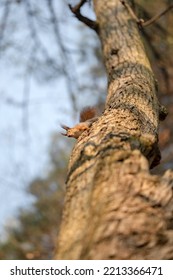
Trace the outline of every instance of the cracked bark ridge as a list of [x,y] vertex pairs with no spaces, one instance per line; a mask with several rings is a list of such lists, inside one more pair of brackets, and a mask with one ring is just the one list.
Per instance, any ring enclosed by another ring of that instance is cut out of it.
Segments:
[[[159,105],[156,95],[156,90],[155,79],[149,62],[147,57],[138,31],[137,24],[120,1],[115,1],[115,2],[103,0],[104,1],[95,1],[94,5],[97,16],[97,20],[99,24],[100,36],[102,44],[103,54],[108,75],[108,94],[106,104],[106,111],[113,110],[114,108],[115,120],[115,125],[121,126],[121,130],[125,131],[134,136],[140,138],[141,135],[145,135],[153,139],[152,147],[155,147],[156,158],[158,158],[158,147],[157,149],[158,135]],[[147,156],[147,152],[143,154]],[[145,151],[144,146],[142,151]]]

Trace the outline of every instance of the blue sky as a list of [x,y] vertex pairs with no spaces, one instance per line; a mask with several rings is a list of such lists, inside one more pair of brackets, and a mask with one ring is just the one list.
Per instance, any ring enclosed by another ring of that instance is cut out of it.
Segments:
[[[28,122],[28,130],[23,129],[23,120],[25,112],[22,108],[16,106],[2,100],[4,95],[5,97],[12,98],[15,91],[15,100],[20,100],[21,89],[22,79],[16,77],[6,69],[1,76],[0,94],[1,98],[0,113],[0,155],[0,195],[1,199],[0,210],[0,228],[12,214],[13,215],[19,207],[29,205],[27,204],[33,200],[25,192],[28,183],[36,176],[43,176],[47,174],[49,163],[49,158],[48,151],[51,141],[51,133],[60,131],[60,123],[65,122],[70,122],[71,114],[68,117],[67,111],[71,111],[68,105],[68,96],[65,92],[65,87],[64,82],[60,80],[53,84],[42,87],[35,83],[34,80],[31,80],[30,96]],[[57,88],[62,89],[64,94],[59,97],[57,94]],[[7,83],[7,76],[10,80],[10,84]]]
[[[49,82],[37,79],[33,75],[27,79],[25,68],[23,61],[27,62],[25,55],[28,51],[31,41],[27,43],[28,33],[27,21],[21,25],[19,19],[16,23],[16,18],[23,19],[23,8],[14,7],[15,11],[8,28],[14,42],[19,42],[19,47],[17,54],[11,49],[6,57],[0,56],[0,70],[1,74],[0,93],[0,162],[0,195],[1,199],[0,208],[0,231],[6,223],[11,224],[15,218],[18,210],[22,207],[28,207],[34,199],[25,192],[29,182],[37,176],[46,176],[50,168],[50,161],[48,151],[51,144],[51,135],[56,132],[61,132],[60,124],[73,125],[77,120],[80,108],[89,105],[93,105],[96,101],[98,97],[95,93],[99,92],[99,86],[94,82],[93,92],[84,87],[82,92],[77,92],[77,85],[82,86],[81,80],[87,86],[91,81],[90,67],[87,63],[93,64],[97,62],[92,53],[93,45],[97,44],[96,37],[92,37],[93,32],[78,22],[67,8],[66,1],[62,0],[63,6],[60,1],[56,2],[58,15],[60,19],[61,31],[65,44],[75,53],[72,57],[71,64],[73,68],[73,79],[75,78],[73,85],[73,90],[77,97],[76,100],[77,111],[73,111],[71,100],[67,86],[67,80],[63,77],[59,77]],[[57,62],[61,59],[61,54],[59,49],[51,32],[42,30],[39,34],[41,41],[51,57],[57,58]],[[90,53],[91,57],[90,62],[87,55],[82,58],[76,53],[79,47]],[[27,111],[23,106],[18,106],[24,101],[26,97],[27,90],[29,90]],[[100,89],[105,87],[105,81],[102,77]],[[39,0],[37,4],[44,9],[40,4],[44,2]],[[6,38],[8,43],[9,37]]]
[[[52,133],[60,131],[60,123],[73,123],[72,110],[64,77],[58,78],[48,83],[43,83],[38,81],[31,76],[28,84],[29,92],[28,113],[22,106],[18,106],[25,99],[26,85],[26,78],[23,69],[22,60],[24,55],[22,52],[20,57],[12,52],[14,51],[9,51],[7,58],[3,57],[0,61],[1,80],[0,87],[0,144],[0,195],[1,199],[0,208],[0,229],[7,223],[11,223],[11,219],[16,216],[18,208],[29,206],[33,198],[28,196],[25,191],[29,182],[37,176],[46,176],[50,166],[48,151],[50,146]],[[40,32],[40,39],[49,51],[52,57],[58,57],[58,50],[56,44],[52,44],[51,32],[50,36],[46,36]],[[22,40],[26,31],[27,34],[27,27],[24,23],[22,29],[12,34],[13,40],[17,40],[22,42],[23,48],[27,48],[26,44]],[[23,18],[22,9],[17,8],[18,18]],[[66,36],[68,36],[71,29],[67,23],[66,28]],[[65,16],[62,12],[63,7],[59,4],[58,9],[61,14]],[[9,33],[12,27],[9,23]],[[17,20],[12,18],[11,23]],[[26,129],[26,121],[28,124]],[[18,58],[19,63],[16,62]]]

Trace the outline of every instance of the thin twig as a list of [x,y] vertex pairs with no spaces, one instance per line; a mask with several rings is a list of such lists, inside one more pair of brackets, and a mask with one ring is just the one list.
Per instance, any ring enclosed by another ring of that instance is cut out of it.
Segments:
[[80,12],[81,7],[88,1],[86,0],[81,0],[76,6],[72,7],[70,4],[68,5],[73,14],[75,15],[77,19],[85,24],[92,29],[96,31],[97,34],[99,31],[98,25],[97,22],[90,19],[82,15]]
[[123,0],[120,0],[120,1],[124,7],[128,10],[129,13],[139,26],[144,27],[148,26],[155,22],[156,21],[162,16],[167,13],[167,12],[173,8],[173,4],[172,4],[163,11],[160,13],[154,16],[150,19],[145,22],[144,20],[137,17],[133,10],[127,2]]
[[[72,64],[72,60],[70,59],[60,33],[59,26],[56,14],[55,13],[54,1],[52,0],[47,0],[47,5],[50,15],[50,21],[52,25],[54,33],[55,38],[57,43],[57,46],[60,48],[62,60],[62,69],[65,76],[67,86],[68,90],[71,100],[72,106],[74,110],[75,113],[77,109],[76,91],[78,91],[79,86],[77,82],[78,79],[76,77],[75,68]],[[71,64],[71,68],[70,66]],[[73,68],[73,72],[72,70]]]
[[8,19],[11,6],[10,7],[10,2],[8,1],[7,0],[4,4],[4,11],[2,16],[2,20],[0,24],[0,45],[2,45],[2,42],[5,31],[7,24]]
[[[145,17],[147,22],[150,18],[152,18],[151,14],[147,11],[146,10],[145,8],[140,5],[138,4],[140,3],[136,3],[135,6],[137,6],[137,7],[142,13],[144,19]],[[172,36],[168,30],[165,30],[167,29],[163,27],[159,22],[155,22],[154,27],[156,27],[159,31],[160,32],[165,36],[165,35],[169,35]]]
[[139,19],[136,15],[133,10],[127,2],[123,0],[120,0],[120,1],[122,4],[128,11],[131,16],[136,22],[137,24],[142,25],[144,21],[143,19]]
[[[42,53],[43,57],[45,57],[47,64],[52,65],[54,70],[58,71],[56,72],[60,71],[60,67],[55,61],[49,54],[49,53],[46,48],[43,44],[38,35],[38,33],[36,27],[34,23],[34,12],[31,6],[31,4],[29,0],[25,0],[24,2],[25,6],[26,15],[28,26],[30,33],[32,39],[35,45],[35,48],[38,52],[38,50]],[[35,59],[34,57],[34,59],[33,62]],[[35,52],[36,54],[36,51]]]
[[158,14],[154,16],[149,20],[143,23],[142,26],[145,26],[143,27],[148,26],[150,25],[156,21],[162,16],[172,9],[173,8],[173,4],[172,4],[165,9],[165,10]]

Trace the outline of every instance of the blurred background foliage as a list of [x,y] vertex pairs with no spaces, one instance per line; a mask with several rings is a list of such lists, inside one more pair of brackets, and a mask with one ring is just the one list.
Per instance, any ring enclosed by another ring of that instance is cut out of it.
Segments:
[[[58,145],[56,150],[54,142],[53,150],[51,150],[53,166],[52,169],[46,178],[36,178],[29,184],[27,192],[35,197],[34,202],[29,210],[22,209],[15,224],[8,224],[6,228],[7,234],[5,242],[2,242],[0,246],[0,259],[51,259],[52,257],[55,241],[57,237],[58,227],[60,220],[62,210],[65,187],[65,178],[68,152],[65,152],[59,149]],[[58,135],[56,136],[56,140],[58,144]]]
[[[67,3],[75,4],[79,1],[62,1],[44,0],[40,1],[24,0],[0,0],[0,62],[1,68],[4,63],[10,67],[14,67],[17,73],[24,73],[24,78],[32,76],[38,83],[51,85],[52,81],[63,77],[65,81],[65,87],[62,92],[66,90],[68,94],[70,107],[70,115],[74,122],[77,114],[83,106],[95,104],[101,108],[105,100],[106,84],[106,77],[102,59],[99,40],[95,34],[72,16],[68,8]],[[62,137],[59,133],[54,132],[51,137],[51,144],[48,152],[50,159],[50,165],[45,176],[41,175],[29,182],[26,195],[33,195],[33,203],[29,209],[21,209],[15,223],[7,222],[5,239],[0,242],[0,259],[51,259],[53,254],[55,241],[57,237],[61,216],[65,186],[65,180],[67,169],[67,164],[74,141]],[[150,26],[140,30],[142,37],[158,83],[158,97],[161,104],[165,105],[169,113],[165,121],[161,123],[160,128],[159,140],[162,156],[161,164],[151,171],[156,174],[160,174],[169,168],[173,168],[173,55],[173,10],[170,11]],[[136,12],[140,18],[147,20],[164,9],[173,2],[169,0],[135,0],[136,6]],[[27,89],[22,103],[20,103],[5,96],[2,101],[14,106],[20,106],[24,109],[25,125],[27,127],[27,119],[26,114],[28,104]],[[83,13],[94,19],[91,1],[81,9]],[[71,20],[67,23],[62,16],[63,12]],[[18,65],[16,69],[16,60]],[[67,37],[70,32],[71,36]]]

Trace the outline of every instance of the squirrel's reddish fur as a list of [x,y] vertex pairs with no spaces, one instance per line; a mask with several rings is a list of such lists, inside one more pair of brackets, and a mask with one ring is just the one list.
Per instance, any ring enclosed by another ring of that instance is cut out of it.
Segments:
[[95,117],[97,113],[96,110],[96,108],[94,107],[87,107],[83,108],[80,114],[80,122],[84,122]]
[[62,133],[62,135],[69,137],[72,137],[76,139],[86,130],[88,130],[92,123],[97,119],[96,116],[96,108],[94,107],[87,107],[83,109],[80,114],[80,123],[76,125],[72,128],[68,127],[64,125],[61,126],[62,128],[66,130],[66,134]]

